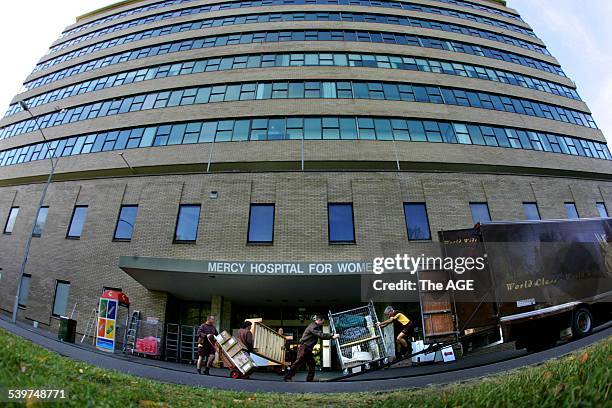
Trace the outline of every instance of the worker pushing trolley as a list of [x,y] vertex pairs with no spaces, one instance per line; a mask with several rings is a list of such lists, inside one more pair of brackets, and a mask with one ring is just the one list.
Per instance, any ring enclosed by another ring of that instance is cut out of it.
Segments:
[[368,370],[374,366],[388,364],[388,353],[372,300],[366,306],[336,313],[329,312],[329,320],[332,333],[340,335],[335,342],[344,375],[364,370]]

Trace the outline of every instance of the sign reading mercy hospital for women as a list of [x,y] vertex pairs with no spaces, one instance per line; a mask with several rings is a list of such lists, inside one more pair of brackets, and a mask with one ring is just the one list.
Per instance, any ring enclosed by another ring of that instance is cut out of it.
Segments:
[[125,270],[133,270],[137,269],[151,271],[156,271],[202,273],[236,275],[293,275],[297,276],[320,275],[356,275],[373,273],[373,265],[371,261],[312,261],[308,262],[278,261],[261,262],[253,261],[192,260],[186,259],[155,258],[132,256],[120,256],[119,261],[119,267]]
[[216,261],[207,261],[208,272],[225,273],[267,274],[294,274],[301,275],[330,274],[355,274],[372,272],[372,262],[238,262]]

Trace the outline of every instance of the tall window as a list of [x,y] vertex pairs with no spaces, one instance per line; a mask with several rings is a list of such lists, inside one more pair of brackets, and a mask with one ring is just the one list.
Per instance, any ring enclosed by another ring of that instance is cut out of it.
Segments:
[[602,202],[597,202],[596,205],[599,215],[601,218],[605,218],[609,217],[606,205]]
[[488,205],[487,203],[470,203],[470,208],[472,216],[473,224],[490,222],[491,220]]
[[37,237],[41,236],[45,226],[48,213],[49,209],[49,207],[41,207],[37,215],[37,217],[33,233],[33,236]]
[[568,219],[578,219],[579,215],[576,206],[574,202],[566,202],[564,205],[566,210]]
[[18,213],[19,213],[19,207],[12,207],[10,210],[5,226],[4,231],[5,234],[11,234],[13,231]]
[[355,243],[355,237],[353,213],[353,204],[328,204],[328,218],[329,240],[330,243],[338,244],[345,243]]
[[409,240],[413,241],[424,240],[431,240],[431,235],[426,206],[424,203],[404,203],[404,213],[408,236]]
[[523,203],[523,209],[527,220],[539,220],[541,219],[537,203]]
[[67,238],[72,239],[77,239],[81,237],[82,232],[86,219],[88,208],[87,206],[75,206],[67,234]]
[[55,293],[52,312],[52,315],[56,317],[65,316],[67,307],[70,288],[70,282],[63,281],[57,280],[56,283]]
[[251,204],[249,219],[248,243],[255,244],[272,244],[274,235],[275,204]]
[[176,227],[174,241],[176,243],[191,243],[197,240],[199,222],[201,207],[200,205],[180,205]]
[[23,274],[21,278],[21,284],[19,292],[18,303],[19,306],[25,308],[27,304],[31,275],[27,274]]
[[138,210],[138,205],[123,205],[120,210],[115,230],[114,237],[114,241],[131,241],[133,232]]

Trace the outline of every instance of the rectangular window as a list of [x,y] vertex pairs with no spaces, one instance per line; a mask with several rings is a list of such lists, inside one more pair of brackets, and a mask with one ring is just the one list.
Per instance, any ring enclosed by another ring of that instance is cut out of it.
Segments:
[[578,213],[577,208],[574,202],[566,202],[564,205],[566,210],[568,219],[576,219],[580,218]]
[[414,241],[431,240],[431,235],[428,218],[426,207],[425,203],[404,203],[404,212],[407,231],[409,240]]
[[599,217],[603,218],[607,218],[609,217],[606,205],[602,202],[599,202],[595,204],[599,214]]
[[328,204],[328,221],[329,243],[334,244],[355,243],[355,237],[353,213],[353,204]]
[[471,203],[469,204],[472,216],[473,222],[474,224],[481,223],[486,223],[491,221],[488,205],[487,203]]
[[249,218],[248,241],[249,244],[272,244],[274,236],[275,204],[251,204]]
[[87,206],[76,206],[74,209],[69,227],[67,234],[67,238],[72,239],[80,239],[82,232],[86,219],[88,208]]
[[138,209],[138,205],[123,205],[121,207],[115,230],[114,237],[114,241],[131,241],[133,233],[137,215]]
[[4,230],[4,234],[11,234],[13,231],[18,213],[19,211],[19,207],[12,207],[10,210],[5,226]]
[[18,303],[19,307],[25,308],[26,307],[28,298],[31,275],[25,274],[23,274],[21,278],[21,285],[20,287],[18,299]]
[[39,210],[36,221],[33,233],[33,236],[37,237],[41,236],[45,226],[48,213],[49,207],[41,207]]
[[70,288],[70,284],[69,282],[57,280],[56,283],[55,293],[52,312],[52,315],[56,317],[65,316],[67,307]]
[[180,205],[179,212],[175,231],[174,242],[177,243],[194,243],[197,239],[201,207],[200,205]]
[[537,203],[523,203],[523,209],[525,214],[526,220],[541,220]]

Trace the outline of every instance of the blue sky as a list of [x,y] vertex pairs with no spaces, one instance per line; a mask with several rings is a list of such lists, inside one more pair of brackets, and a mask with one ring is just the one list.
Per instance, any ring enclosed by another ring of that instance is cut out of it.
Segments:
[[[596,121],[612,144],[612,116],[610,112],[612,103],[612,25],[609,21],[612,17],[612,0],[508,0],[508,6],[517,9],[528,23],[534,28],[537,35],[544,40],[552,54],[559,60],[568,76],[578,84],[578,90],[593,112]],[[52,40],[58,37],[64,27],[74,22],[74,17],[110,3],[115,0],[32,0],[16,2],[3,2],[0,18],[0,38],[4,39],[0,44],[0,55],[11,57],[4,60],[0,77],[0,110],[3,111],[20,88],[24,79],[34,66],[39,58],[45,54]]]

